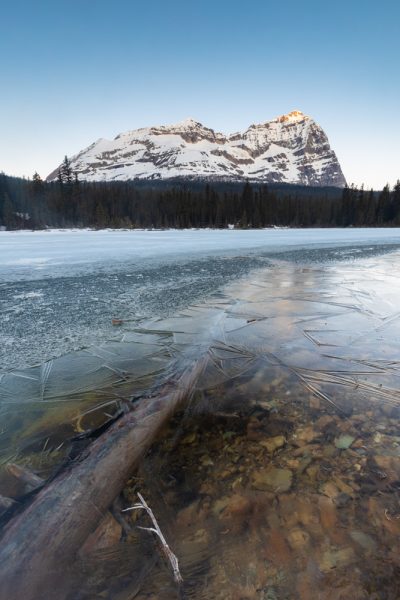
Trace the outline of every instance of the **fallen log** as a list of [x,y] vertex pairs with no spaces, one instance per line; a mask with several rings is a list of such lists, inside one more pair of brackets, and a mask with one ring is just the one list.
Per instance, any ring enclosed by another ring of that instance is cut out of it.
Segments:
[[67,596],[66,588],[62,584],[68,577],[66,573],[89,534],[93,532],[134,471],[140,460],[164,425],[193,391],[194,386],[207,361],[207,354],[203,354],[198,360],[192,361],[174,382],[166,385],[158,395],[140,401],[133,411],[124,415],[89,446],[83,455],[79,456],[51,482],[38,492],[30,504],[7,524],[0,540],[0,600],[38,600],[44,598],[61,600]]
[[21,482],[24,487],[25,493],[28,493],[44,485],[45,480],[27,469],[13,463],[8,463],[6,466],[6,471],[16,479]]

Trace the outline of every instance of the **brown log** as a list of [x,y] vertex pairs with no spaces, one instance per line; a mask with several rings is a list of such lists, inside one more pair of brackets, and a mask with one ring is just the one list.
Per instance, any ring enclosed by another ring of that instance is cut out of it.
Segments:
[[77,554],[90,533],[94,531],[107,510],[133,473],[139,461],[166,422],[190,394],[207,361],[206,355],[188,366],[175,383],[165,387],[161,394],[141,401],[135,410],[123,416],[89,446],[84,456],[79,457],[38,493],[28,507],[8,523],[0,541],[0,600],[38,600],[44,598],[60,600],[66,597],[65,584],[67,568],[76,560]]

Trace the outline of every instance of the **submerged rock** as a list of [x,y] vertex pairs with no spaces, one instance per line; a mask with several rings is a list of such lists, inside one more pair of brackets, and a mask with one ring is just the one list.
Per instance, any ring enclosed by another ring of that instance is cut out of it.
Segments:
[[372,537],[362,531],[356,530],[350,531],[350,535],[355,542],[361,546],[364,550],[373,552],[376,548],[376,544]]
[[249,498],[246,497],[239,494],[234,494],[229,498],[224,511],[223,512],[224,518],[229,518],[242,517],[249,513],[252,508],[252,504]]
[[353,548],[349,547],[344,547],[344,548],[328,550],[323,553],[319,566],[322,572],[327,573],[333,569],[334,569],[352,564],[356,558]]
[[343,508],[347,506],[351,501],[352,500],[351,496],[343,492],[334,498],[334,502],[337,507],[339,508]]
[[297,429],[293,437],[294,441],[297,445],[302,446],[311,442],[315,440],[321,434],[311,426],[301,428]]
[[84,555],[118,544],[120,540],[122,532],[122,527],[116,520],[110,512],[107,512],[97,528],[87,539],[81,549],[80,553]]
[[197,437],[197,436],[195,432],[191,432],[184,437],[181,442],[182,444],[186,444],[187,445],[192,444],[196,441]]
[[323,529],[329,533],[329,534],[334,535],[337,522],[336,508],[331,498],[324,496],[320,496],[318,500],[318,504],[320,512],[320,521]]
[[264,447],[268,450],[268,452],[272,453],[276,450],[283,447],[285,445],[286,441],[285,437],[283,435],[279,435],[263,440],[260,441],[259,444]]
[[376,455],[374,458],[375,462],[389,483],[392,483],[396,481],[400,481],[400,456],[392,456]]
[[212,511],[215,516],[217,516],[222,512],[225,510],[229,503],[229,497],[223,497],[217,499],[213,506]]
[[209,455],[203,455],[200,459],[200,461],[201,465],[206,466],[212,466],[215,464]]
[[323,494],[329,498],[333,499],[339,496],[339,491],[335,484],[332,482],[328,481],[321,486],[321,490],[322,494]]
[[341,449],[346,449],[350,448],[350,447],[355,440],[355,437],[347,434],[344,434],[335,439],[335,444],[336,448]]
[[300,528],[294,528],[289,532],[288,536],[288,540],[289,544],[294,551],[303,551],[309,544],[310,540],[310,536],[304,529]]
[[252,479],[252,483],[253,487],[259,490],[278,492],[287,492],[292,486],[293,473],[288,469],[281,469],[272,466],[266,469],[261,470],[254,473]]

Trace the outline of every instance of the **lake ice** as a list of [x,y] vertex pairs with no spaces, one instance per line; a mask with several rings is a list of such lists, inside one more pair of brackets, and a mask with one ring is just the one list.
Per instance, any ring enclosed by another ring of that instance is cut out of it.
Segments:
[[388,250],[400,244],[400,229],[334,229],[292,230],[287,229],[245,230],[90,231],[78,230],[35,232],[0,232],[0,308],[2,316],[0,328],[0,370],[25,367],[91,344],[97,344],[116,335],[116,329],[111,323],[112,318],[137,321],[156,316],[167,316],[214,293],[227,282],[245,275],[252,269],[266,266],[270,260],[285,258],[300,260],[335,260],[358,257]]

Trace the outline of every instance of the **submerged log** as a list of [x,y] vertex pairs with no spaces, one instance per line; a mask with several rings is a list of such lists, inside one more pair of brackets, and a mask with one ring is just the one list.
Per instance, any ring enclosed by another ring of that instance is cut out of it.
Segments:
[[16,464],[12,463],[8,463],[6,466],[6,471],[16,479],[22,483],[25,489],[25,493],[28,493],[44,485],[45,480],[29,470]]
[[0,515],[7,511],[10,508],[15,505],[15,500],[11,498],[10,498],[0,495]]
[[0,542],[0,600],[36,600],[47,597],[60,600],[67,596],[66,588],[61,584],[68,583],[67,569],[76,560],[77,554],[87,538],[95,529],[112,503],[136,468],[140,459],[168,420],[190,394],[207,361],[207,354],[187,367],[176,382],[165,386],[158,395],[142,400],[133,411],[123,416],[89,446],[83,455],[79,456],[53,480],[37,493],[30,505],[7,524]]

